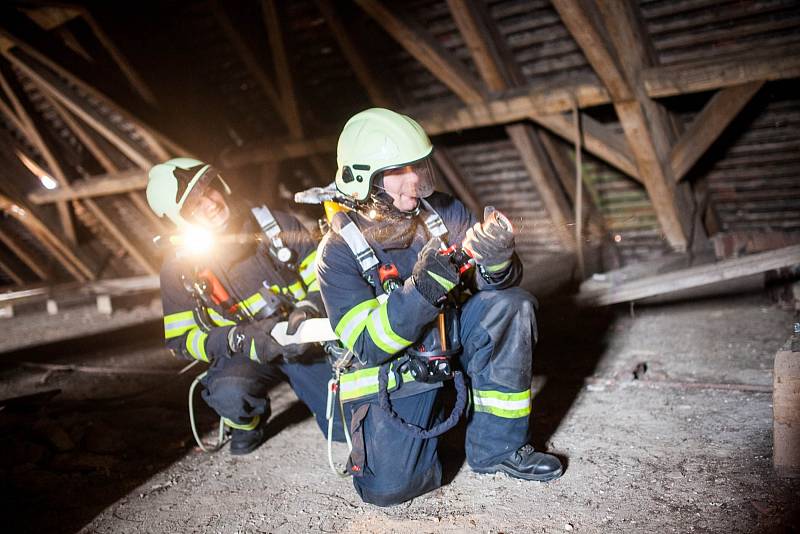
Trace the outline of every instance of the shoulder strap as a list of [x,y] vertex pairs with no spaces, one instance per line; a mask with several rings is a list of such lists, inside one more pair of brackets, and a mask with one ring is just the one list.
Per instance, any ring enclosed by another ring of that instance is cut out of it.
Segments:
[[291,251],[284,245],[280,236],[281,229],[276,220],[267,206],[262,204],[261,206],[251,208],[251,212],[258,223],[263,233],[269,240],[271,244],[271,249],[278,260],[285,263],[291,260]]
[[424,220],[425,225],[432,236],[438,237],[446,243],[447,239],[448,230],[442,219],[432,206],[424,198],[419,200],[427,213],[427,215]]
[[377,257],[364,236],[358,227],[346,213],[342,212],[337,212],[334,216],[331,222],[331,229],[336,233],[342,237],[359,263],[362,270],[362,275],[366,276],[367,272],[379,264]]

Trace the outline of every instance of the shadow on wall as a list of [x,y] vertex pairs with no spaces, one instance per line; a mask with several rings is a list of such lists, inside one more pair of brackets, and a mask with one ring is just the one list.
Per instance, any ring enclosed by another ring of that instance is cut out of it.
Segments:
[[[17,380],[24,391],[62,390],[56,395],[38,395],[6,404],[0,411],[0,500],[4,532],[76,532],[102,511],[140,486],[143,493],[163,491],[171,483],[147,484],[148,480],[188,454],[203,454],[195,445],[188,422],[187,395],[190,382],[202,369],[198,365],[185,375],[119,375],[55,372],[44,381],[43,373],[35,374],[13,362],[46,361],[56,363],[77,363],[71,356],[80,355],[80,364],[87,366],[133,366],[139,352],[159,350],[161,346],[161,324],[149,324],[91,338],[50,345],[3,355],[0,378],[4,385],[2,397],[17,396],[9,393],[8,384]],[[270,420],[270,436],[309,417],[310,413],[298,400]],[[195,408],[201,435],[214,432],[219,420],[195,392]],[[125,359],[125,363],[107,363],[112,357]],[[175,374],[186,362],[175,361]],[[171,362],[159,359],[159,369]]]

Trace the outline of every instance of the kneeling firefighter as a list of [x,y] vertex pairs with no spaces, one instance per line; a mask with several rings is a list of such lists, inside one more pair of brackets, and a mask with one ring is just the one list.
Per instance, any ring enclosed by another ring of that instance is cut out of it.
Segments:
[[373,108],[354,115],[346,124],[338,140],[338,167],[335,182],[340,203],[350,208],[336,212],[319,248],[318,279],[329,319],[344,346],[352,352],[352,366],[340,377],[339,394],[350,409],[353,447],[348,465],[356,490],[364,501],[385,506],[408,500],[441,486],[441,465],[437,455],[437,436],[455,423],[465,403],[461,394],[451,415],[446,418],[438,398],[444,382],[454,378],[457,390],[463,388],[465,374],[472,402],[467,412],[466,453],[470,468],[479,473],[503,472],[525,480],[547,481],[561,476],[563,466],[555,456],[535,451],[528,441],[532,353],[537,336],[533,296],[518,287],[523,267],[514,252],[513,228],[505,217],[488,209],[482,224],[456,199],[434,191],[431,142],[419,124],[410,118],[385,109]]
[[266,204],[249,205],[232,195],[229,187],[214,167],[192,158],[174,158],[150,169],[146,194],[149,205],[156,215],[169,218],[183,234],[173,235],[174,253],[167,256],[160,274],[166,344],[176,356],[208,362],[211,366],[201,382],[205,388],[201,397],[216,411],[231,430],[231,455],[247,454],[256,449],[266,438],[265,426],[270,415],[269,387],[286,378],[298,396],[315,414],[320,425],[325,423],[325,389],[331,370],[317,347],[307,344],[279,345],[270,334],[277,322],[288,319],[288,333],[292,334],[304,320],[324,313],[316,277],[316,243],[295,217],[279,211],[271,211]]

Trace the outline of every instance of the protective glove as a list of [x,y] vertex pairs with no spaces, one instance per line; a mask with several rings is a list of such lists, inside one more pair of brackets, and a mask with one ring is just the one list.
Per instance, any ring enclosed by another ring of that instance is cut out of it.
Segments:
[[284,348],[271,337],[270,333],[278,321],[274,318],[270,317],[250,323],[235,326],[228,333],[228,344],[232,353],[241,352],[249,356],[254,356],[260,362],[267,362],[275,360],[282,355]]
[[440,304],[446,296],[459,282],[459,275],[457,267],[451,262],[448,256],[439,253],[441,242],[439,238],[433,237],[421,250],[412,272],[412,280],[417,289],[428,302],[435,306]]
[[320,317],[320,313],[317,307],[309,301],[305,300],[298,303],[288,317],[286,335],[294,335],[300,326],[305,320],[313,318]]
[[465,237],[462,243],[462,247],[470,252],[478,264],[482,266],[487,273],[492,274],[503,270],[509,265],[514,249],[514,232],[498,221],[497,217],[485,217],[484,223],[477,223],[467,230]]

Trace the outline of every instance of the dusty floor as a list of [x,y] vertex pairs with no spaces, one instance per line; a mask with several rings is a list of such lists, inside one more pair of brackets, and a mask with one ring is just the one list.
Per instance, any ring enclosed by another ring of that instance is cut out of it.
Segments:
[[[327,468],[324,442],[314,422],[285,385],[274,391],[273,437],[251,457],[232,458],[226,450],[210,456],[195,449],[188,428],[185,399],[189,382],[198,369],[176,377],[181,365],[159,347],[160,326],[156,323],[88,339],[4,355],[3,360],[69,363],[84,365],[82,371],[6,366],[0,375],[0,399],[61,388],[53,398],[31,398],[5,407],[0,416],[4,532],[17,532],[459,532],[796,532],[800,523],[800,479],[778,479],[771,470],[771,359],[790,333],[795,314],[778,308],[764,295],[636,308],[633,318],[626,306],[590,317],[556,301],[541,303],[541,342],[535,357],[534,443],[559,455],[569,464],[564,477],[547,485],[473,473],[464,465],[458,430],[448,437],[442,451],[449,482],[443,488],[404,505],[383,509],[360,503],[348,480],[337,479]],[[121,367],[163,374],[99,374],[105,367]],[[209,438],[215,421],[211,413],[203,406],[201,420]],[[634,381],[633,370],[645,363],[647,371]],[[334,452],[341,461],[345,450],[340,446]],[[114,352],[102,348],[111,341]]]

